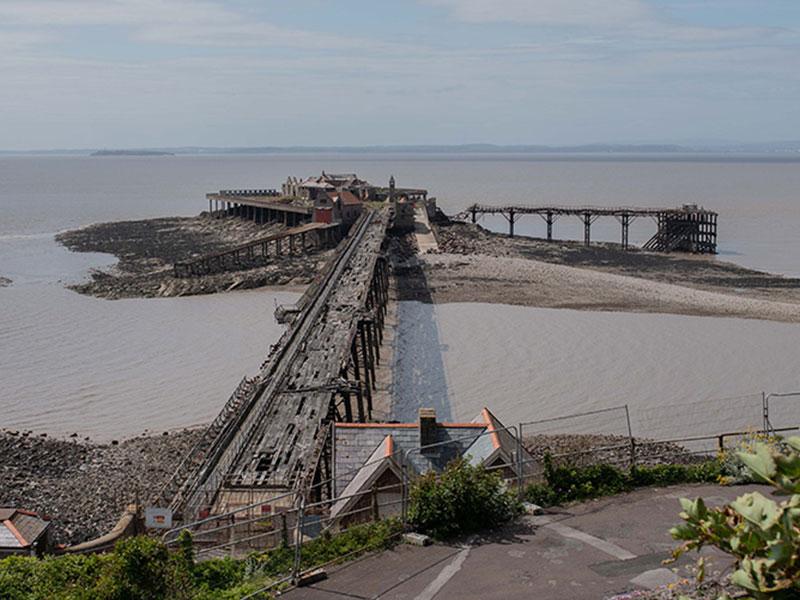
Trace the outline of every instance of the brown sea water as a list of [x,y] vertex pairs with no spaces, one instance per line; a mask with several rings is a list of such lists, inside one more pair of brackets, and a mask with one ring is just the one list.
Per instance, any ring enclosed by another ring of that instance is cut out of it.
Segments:
[[[720,212],[720,258],[756,268],[800,276],[800,159],[765,157],[583,157],[543,156],[294,155],[290,156],[100,157],[0,157],[0,276],[14,280],[10,287],[0,288],[0,426],[107,439],[207,421],[216,413],[243,374],[252,374],[282,330],[272,320],[273,305],[295,297],[267,290],[178,299],[107,301],[84,297],[64,289],[63,283],[85,277],[89,268],[113,263],[113,256],[69,253],[53,241],[55,232],[95,222],[172,215],[193,215],[205,208],[204,192],[223,188],[278,187],[286,175],[305,176],[322,170],[354,172],[378,184],[394,173],[399,185],[427,187],[447,212],[458,212],[472,202],[668,206],[694,202]],[[622,316],[614,328],[586,323],[579,333],[557,328],[526,329],[533,313],[486,308],[498,325],[473,335],[473,317],[452,317],[450,307],[436,307],[429,319],[440,320],[450,351],[436,353],[438,341],[417,353],[430,357],[426,365],[439,364],[448,383],[444,391],[430,384],[424,393],[437,396],[442,411],[464,419],[477,404],[498,405],[509,415],[571,411],[576,402],[553,402],[566,388],[581,392],[579,406],[599,406],[639,393],[652,371],[643,352],[622,353],[603,370],[603,380],[556,377],[567,368],[608,363],[608,336],[627,341],[624,347],[647,348],[650,327]],[[708,394],[749,393],[771,384],[773,388],[791,386],[796,326],[772,324],[739,327],[739,321],[711,320],[726,331],[695,358],[712,357],[715,364],[737,365],[736,348],[747,348],[747,358],[758,363],[760,378],[707,378]],[[520,367],[512,379],[501,369],[485,367],[480,402],[474,399],[473,373],[449,364],[448,352],[485,352],[483,365],[507,364],[504,348],[521,348],[541,362],[528,374]],[[699,345],[677,340],[657,357],[658,367],[680,382],[688,371],[686,346]],[[585,352],[552,363],[553,346],[572,339],[579,336]],[[618,240],[618,224],[610,219],[595,223],[594,239]],[[564,219],[556,224],[556,236],[581,238],[580,221]],[[542,236],[545,224],[531,216],[518,221],[517,232]],[[642,242],[654,232],[654,224],[642,218],[632,228],[631,241]],[[565,314],[544,321],[572,323],[603,316]],[[666,330],[692,329],[691,320],[670,316]],[[505,222],[497,218],[484,224],[502,231]],[[653,398],[685,398],[685,393],[649,395]],[[407,330],[400,342],[419,334]],[[524,392],[535,382],[536,394]],[[660,315],[635,318],[660,320]],[[551,371],[553,377],[533,377]]]

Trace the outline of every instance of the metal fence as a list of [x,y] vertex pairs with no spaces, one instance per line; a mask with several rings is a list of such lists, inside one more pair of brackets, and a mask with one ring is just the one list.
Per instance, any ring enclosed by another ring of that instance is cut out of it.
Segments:
[[[741,438],[758,432],[783,433],[800,429],[800,392],[760,394],[633,411],[626,405],[521,423],[515,426],[487,430],[425,447],[458,444],[465,448],[483,436],[504,434],[513,436],[514,447],[507,460],[490,468],[500,472],[508,487],[522,494],[526,484],[543,479],[543,457],[548,454],[554,462],[577,465],[602,463],[628,467],[640,464],[690,462],[706,458],[737,443]],[[263,551],[282,547],[294,550],[293,572],[255,594],[253,598],[280,584],[296,580],[300,575],[304,544],[326,532],[335,533],[346,531],[354,525],[395,517],[407,524],[410,492],[414,478],[411,456],[424,449],[416,447],[397,451],[315,483],[303,493],[292,492],[273,495],[250,491],[250,501],[229,511],[177,527],[162,536],[169,547],[177,544],[182,530],[191,531],[198,558],[226,555],[243,555],[255,550]],[[348,494],[338,493],[325,500],[326,490],[335,489],[335,480],[351,480],[358,471],[384,461],[390,457],[398,478],[390,484],[376,485]],[[673,417],[680,410],[683,421],[691,421],[679,436],[661,435],[676,430],[666,428],[659,420],[668,411]],[[370,551],[367,546],[356,549],[353,553]]]

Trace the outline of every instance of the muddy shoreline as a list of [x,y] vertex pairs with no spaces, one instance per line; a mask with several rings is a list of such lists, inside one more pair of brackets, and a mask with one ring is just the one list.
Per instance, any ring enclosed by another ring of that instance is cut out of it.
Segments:
[[142,436],[117,443],[97,444],[75,438],[66,440],[55,439],[29,432],[0,431],[0,506],[12,506],[36,511],[53,519],[54,538],[57,543],[74,544],[107,533],[116,523],[126,506],[137,501],[143,505],[152,504],[183,458],[202,433],[203,428],[182,430],[158,435]]
[[69,288],[80,293],[107,299],[154,297],[171,297],[214,293],[271,286],[304,286],[311,282],[329,256],[329,251],[301,255],[274,257],[269,264],[255,268],[229,271],[198,277],[175,277],[172,268],[175,263],[230,249],[285,230],[281,224],[259,224],[234,217],[216,218],[203,213],[195,217],[171,217],[95,224],[58,234],[55,240],[72,251],[113,254],[119,261],[111,268],[91,270],[89,281],[72,284]]

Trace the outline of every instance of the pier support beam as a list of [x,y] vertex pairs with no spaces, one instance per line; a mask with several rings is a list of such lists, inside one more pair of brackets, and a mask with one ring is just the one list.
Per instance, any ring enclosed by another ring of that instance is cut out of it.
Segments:
[[596,220],[597,216],[589,212],[586,212],[581,215],[581,218],[584,224],[584,242],[587,247],[590,246],[591,240],[591,227],[592,223]]
[[539,213],[537,214],[544,219],[546,223],[547,229],[546,237],[547,241],[553,241],[553,225],[557,217],[552,211],[547,211],[545,214]]
[[514,228],[515,222],[518,217],[513,208],[510,208],[508,214],[502,213],[504,217],[508,221],[509,225],[509,237],[514,238]]
[[628,249],[629,229],[629,215],[622,215],[621,220],[621,244],[623,249]]

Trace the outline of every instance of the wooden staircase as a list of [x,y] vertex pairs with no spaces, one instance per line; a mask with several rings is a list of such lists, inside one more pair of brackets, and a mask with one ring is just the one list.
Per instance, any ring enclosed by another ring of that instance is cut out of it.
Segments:
[[692,223],[684,223],[665,231],[661,229],[641,247],[645,250],[661,252],[670,252],[676,250],[683,244],[691,239],[691,235],[695,232],[695,225]]

